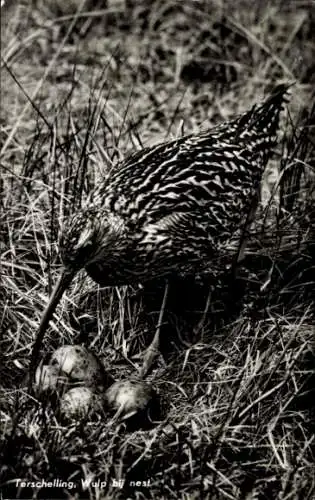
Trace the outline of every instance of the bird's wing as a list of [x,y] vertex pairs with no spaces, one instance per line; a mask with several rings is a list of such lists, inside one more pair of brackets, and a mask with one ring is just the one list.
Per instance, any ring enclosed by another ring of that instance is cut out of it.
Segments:
[[[141,175],[137,175],[133,170],[126,167],[120,175],[115,176],[109,181],[104,198],[104,205],[110,210],[125,218],[127,224],[142,227],[146,224],[159,224],[162,228],[170,230],[176,226],[176,230],[185,232],[186,224],[199,224],[214,237],[220,238],[233,231],[233,226],[240,224],[241,218],[257,189],[257,184],[261,175],[261,169],[246,157],[246,148],[241,144],[236,145],[230,142],[224,142],[206,134],[197,137],[192,136],[172,146],[172,150],[165,155],[160,151],[159,158],[155,158],[155,163],[143,167]],[[151,161],[157,152],[149,153]]]
[[[250,110],[231,121],[223,123],[209,130],[195,134],[189,135],[144,149],[130,155],[115,168],[111,177],[101,188],[99,200],[104,193],[109,208],[116,196],[123,195],[129,199],[140,198],[151,190],[156,191],[168,184],[176,181],[176,177],[183,177],[189,173],[206,172],[207,177],[218,175],[216,171],[219,165],[219,175],[223,176],[228,163],[227,170],[233,170],[236,180],[240,177],[239,183],[246,178],[246,172],[253,176],[260,175],[270,155],[270,151],[276,142],[276,134],[279,123],[279,116],[287,97],[288,86],[280,84],[263,104],[253,106]],[[244,166],[247,172],[242,168]]]
[[[221,235],[222,239],[215,236],[196,215],[196,213],[182,213],[176,211],[160,218],[157,222],[145,224],[142,229],[142,237],[140,242],[140,246],[144,245],[148,249],[153,249],[160,248],[159,253],[160,258],[162,258],[164,248],[168,249],[165,256],[176,256],[178,263],[177,273],[181,275],[193,274],[200,273],[212,278],[224,270],[227,270],[237,255],[239,244],[239,234],[230,234],[223,237],[223,230]],[[183,265],[181,268],[181,261]]]
[[148,222],[142,226],[142,239],[141,243],[153,248],[161,244],[163,248],[163,243],[179,256],[189,256],[193,260],[198,258],[198,254],[204,258],[206,257],[209,259],[215,253],[215,242],[212,236],[200,222],[195,213],[173,211],[165,215],[154,221]]

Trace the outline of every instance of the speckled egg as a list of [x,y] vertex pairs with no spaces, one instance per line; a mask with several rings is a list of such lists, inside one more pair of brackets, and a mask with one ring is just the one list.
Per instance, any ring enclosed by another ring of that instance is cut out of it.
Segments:
[[122,421],[138,415],[143,417],[146,414],[150,413],[150,409],[155,406],[157,395],[151,385],[142,381],[134,380],[125,380],[123,381],[119,381],[110,386],[105,395],[106,402],[110,410],[115,411],[117,417],[121,418]]
[[74,387],[69,390],[60,398],[59,405],[59,410],[61,417],[67,420],[79,420],[87,417],[91,415],[96,411],[101,409],[102,405],[102,399],[100,395],[93,392],[92,388],[86,387]]
[[106,372],[102,364],[94,354],[84,347],[79,345],[67,345],[59,348],[52,354],[50,361],[51,365],[70,378],[72,382],[81,382],[88,386],[94,386],[103,385],[107,387],[112,381]]
[[37,368],[35,373],[34,388],[37,394],[43,394],[41,393],[56,391],[62,388],[62,386],[66,385],[68,381],[68,377],[62,375],[58,367],[46,364],[40,364]]

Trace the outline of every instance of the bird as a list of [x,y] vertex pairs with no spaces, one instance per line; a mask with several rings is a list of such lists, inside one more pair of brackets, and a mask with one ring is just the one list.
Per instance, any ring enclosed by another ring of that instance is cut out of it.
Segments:
[[[117,164],[114,168],[89,194],[82,208],[68,218],[60,237],[59,248],[63,269],[46,308],[43,313],[31,356],[31,367],[35,363],[50,320],[63,294],[79,271],[84,269],[96,283],[106,287],[142,283],[163,277],[168,284],[171,276],[213,275],[216,280],[216,260],[224,253],[229,242],[252,221],[257,204],[260,182],[265,168],[278,140],[280,114],[288,100],[290,85],[279,84],[265,100],[229,121],[219,124],[212,128],[147,147],[131,154]],[[159,347],[159,327],[150,346],[143,371],[147,372],[152,362],[153,354]],[[239,247],[238,261],[245,250]]]

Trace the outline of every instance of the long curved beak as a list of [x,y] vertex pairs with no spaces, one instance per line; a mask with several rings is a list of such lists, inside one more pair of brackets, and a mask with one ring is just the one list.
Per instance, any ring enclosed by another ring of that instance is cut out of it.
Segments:
[[55,310],[64,292],[71,282],[73,278],[76,273],[76,271],[63,270],[61,275],[56,285],[50,298],[49,302],[44,311],[41,320],[31,355],[30,368],[30,379],[33,380],[33,378],[38,361],[37,361],[41,346],[43,341],[44,335],[47,329],[49,322],[52,317]]

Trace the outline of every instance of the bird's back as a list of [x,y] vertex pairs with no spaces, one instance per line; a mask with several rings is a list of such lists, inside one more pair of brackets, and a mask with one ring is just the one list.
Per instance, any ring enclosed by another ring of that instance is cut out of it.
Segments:
[[255,191],[276,140],[280,112],[287,92],[287,86],[281,85],[275,89],[271,96],[261,106],[254,106],[250,111],[230,122],[224,123],[212,129],[147,148],[133,154],[117,166],[112,174],[93,196],[92,202],[124,215],[127,219],[141,225],[144,220],[151,221],[157,220],[175,209],[177,212],[204,211],[211,210],[214,216],[222,207],[222,203],[241,210],[242,200],[246,200]]

